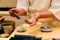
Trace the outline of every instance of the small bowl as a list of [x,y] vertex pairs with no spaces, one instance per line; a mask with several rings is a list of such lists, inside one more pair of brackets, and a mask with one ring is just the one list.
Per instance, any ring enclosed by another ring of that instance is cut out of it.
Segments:
[[40,27],[40,30],[43,32],[51,32],[52,30],[53,29],[49,26],[44,26]]

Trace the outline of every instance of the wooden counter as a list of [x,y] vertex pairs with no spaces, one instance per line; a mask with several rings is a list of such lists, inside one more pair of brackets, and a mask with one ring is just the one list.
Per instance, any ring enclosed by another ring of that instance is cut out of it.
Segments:
[[7,11],[0,11],[0,16],[9,16],[9,12]]
[[42,37],[42,39],[47,40],[51,40],[51,38],[60,38],[60,26],[49,25],[52,27],[53,31],[51,32],[41,32],[39,28],[43,25],[41,24],[42,25],[37,25],[30,27],[26,28],[26,32],[17,32],[16,28],[15,30],[11,35],[9,38],[11,37],[15,37],[13,36],[17,34],[20,35],[30,35],[38,37]]

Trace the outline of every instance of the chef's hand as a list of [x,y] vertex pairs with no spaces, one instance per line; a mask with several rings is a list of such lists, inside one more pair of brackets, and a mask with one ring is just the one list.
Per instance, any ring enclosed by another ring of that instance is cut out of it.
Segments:
[[37,12],[29,19],[24,20],[30,25],[32,26],[36,24],[40,16],[40,14],[41,13]]
[[27,12],[23,9],[13,8],[9,10],[9,14],[13,17],[15,17],[14,13],[15,14],[18,16],[25,14]]
[[32,26],[36,24],[37,20],[34,18],[32,19],[25,19],[25,20],[28,24]]

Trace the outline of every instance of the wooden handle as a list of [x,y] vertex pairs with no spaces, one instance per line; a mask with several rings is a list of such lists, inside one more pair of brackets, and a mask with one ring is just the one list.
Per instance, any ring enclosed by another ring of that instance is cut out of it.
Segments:
[[20,19],[20,17],[15,14],[15,11],[13,11],[13,15],[18,19]]

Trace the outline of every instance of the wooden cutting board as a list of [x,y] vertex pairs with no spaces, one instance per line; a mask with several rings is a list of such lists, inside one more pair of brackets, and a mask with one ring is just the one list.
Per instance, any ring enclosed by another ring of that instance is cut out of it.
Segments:
[[41,25],[36,25],[26,28],[26,32],[17,32],[17,30],[16,30],[9,36],[12,37],[17,34],[20,35],[28,35],[32,36],[41,37],[46,40],[47,39],[48,40],[49,39],[50,40],[51,37],[51,39],[54,38],[60,38],[60,26],[58,26],[50,24],[46,24],[47,26],[51,26],[53,30],[50,32],[41,32],[40,28],[41,26],[45,26],[45,24],[39,24]]

